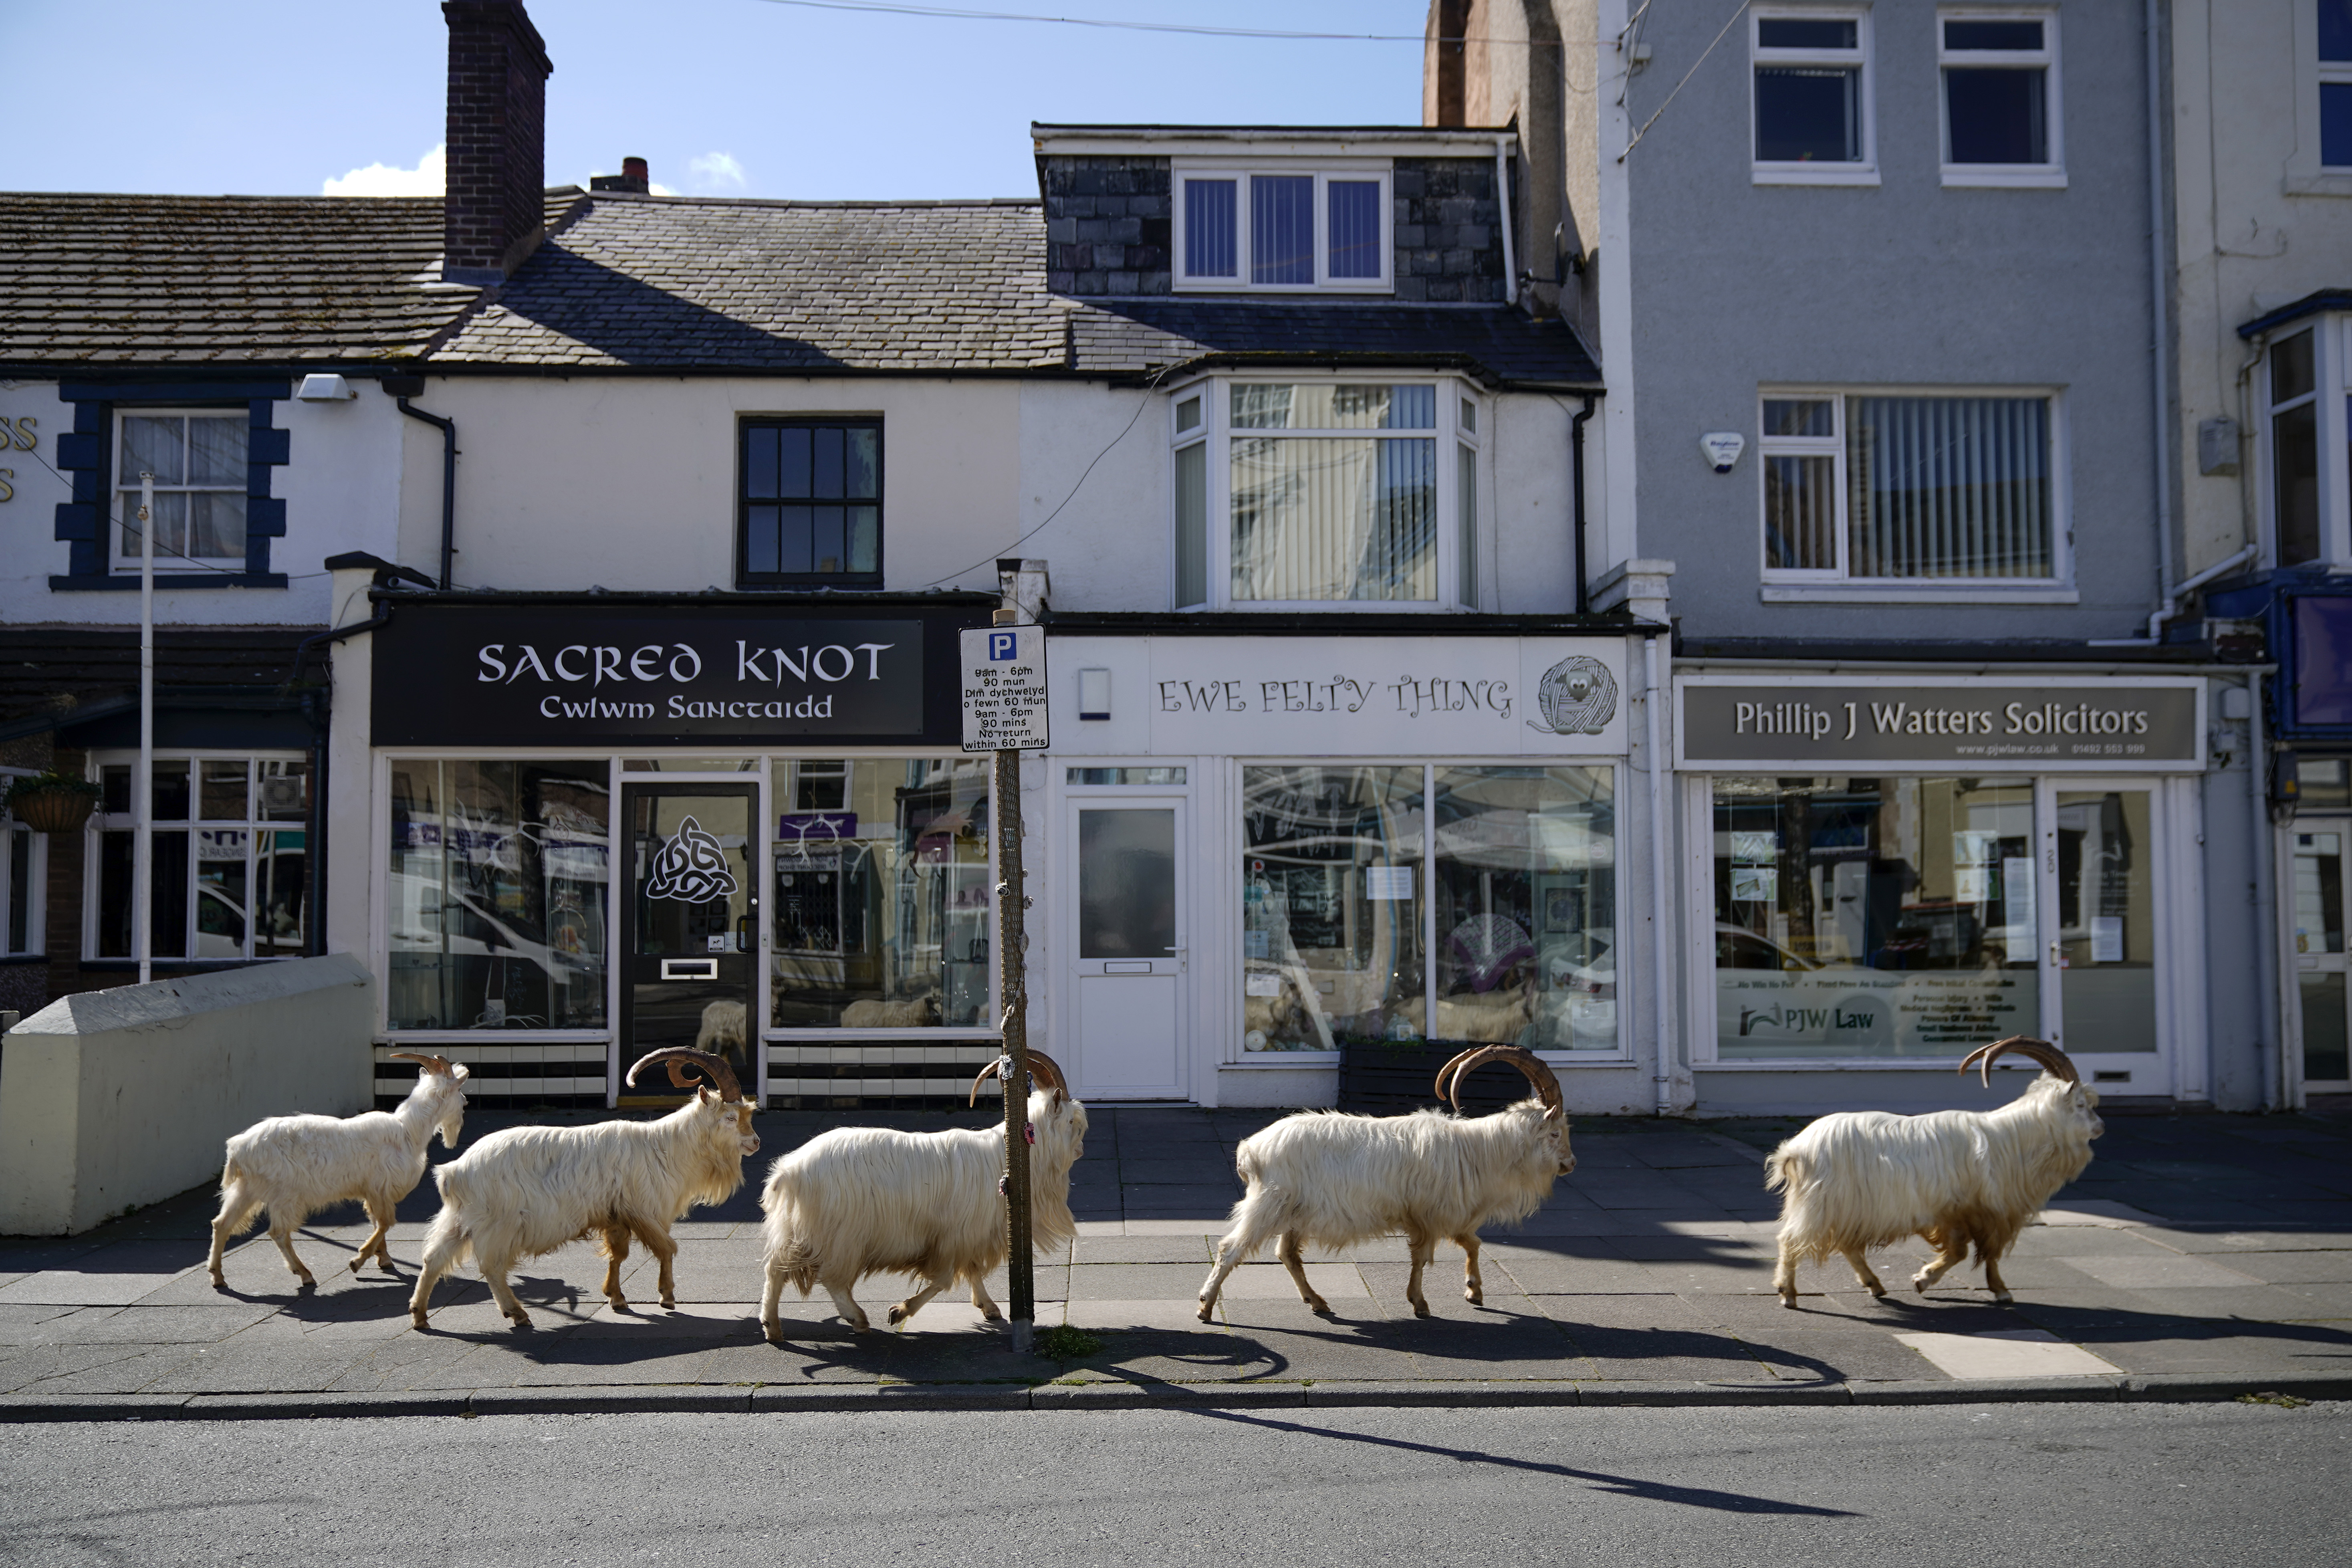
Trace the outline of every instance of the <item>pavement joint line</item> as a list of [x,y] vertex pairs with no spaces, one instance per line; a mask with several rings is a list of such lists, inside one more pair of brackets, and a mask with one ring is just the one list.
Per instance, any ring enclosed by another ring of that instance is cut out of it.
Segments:
[[1507,1380],[1475,1381],[1278,1380],[1231,1383],[1157,1382],[922,1384],[904,1383],[726,1385],[619,1385],[436,1391],[242,1393],[215,1394],[0,1395],[0,1424],[159,1420],[258,1420],[430,1416],[469,1418],[493,1415],[696,1413],[770,1414],[881,1409],[946,1411],[1441,1407],[1475,1408],[1821,1405],[1922,1406],[1962,1404],[2229,1402],[2252,1394],[2282,1394],[2315,1401],[2352,1400],[2352,1374],[2292,1375],[2196,1373],[1970,1380],[1720,1384],[1627,1380]]

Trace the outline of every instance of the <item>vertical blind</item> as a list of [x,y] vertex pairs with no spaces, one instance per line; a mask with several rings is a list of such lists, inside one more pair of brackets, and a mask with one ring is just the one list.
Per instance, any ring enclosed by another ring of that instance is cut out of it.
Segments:
[[2042,398],[1850,396],[1845,400],[1850,575],[1862,578],[1934,577],[1999,578],[2050,576],[2053,568],[2048,401]]
[[1189,179],[1184,182],[1185,275],[1191,278],[1231,278],[1236,274],[1236,182],[1232,179],[1211,180]]
[[[1232,586],[1235,600],[1431,600],[1436,596],[1437,501],[1434,437],[1252,434],[1232,440]],[[1436,425],[1434,387],[1409,385],[1243,384],[1231,388],[1231,423],[1237,431],[1431,430]]]

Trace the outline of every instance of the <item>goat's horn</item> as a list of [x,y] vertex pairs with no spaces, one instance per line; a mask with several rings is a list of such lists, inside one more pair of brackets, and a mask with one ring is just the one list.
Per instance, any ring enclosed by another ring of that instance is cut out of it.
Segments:
[[452,1074],[452,1065],[446,1057],[404,1052],[388,1052],[388,1059],[411,1061],[418,1064],[422,1071],[441,1074],[446,1076]]
[[1979,1048],[1963,1060],[1958,1070],[1963,1075],[1973,1066],[1979,1069],[1981,1082],[1989,1088],[1990,1065],[2003,1053],[2020,1054],[2032,1059],[2054,1077],[2068,1084],[2079,1084],[2079,1074],[2068,1056],[2050,1042],[2018,1035]]
[[1435,1079],[1434,1093],[1439,1100],[1444,1100],[1449,1098],[1448,1081],[1462,1065],[1483,1047],[1473,1047],[1458,1053],[1441,1068]]
[[636,1086],[639,1073],[655,1062],[666,1062],[672,1085],[680,1088],[696,1087],[691,1074],[697,1071],[719,1090],[722,1100],[740,1100],[745,1098],[731,1065],[721,1056],[690,1047],[674,1047],[649,1052],[634,1063],[625,1080],[629,1086]]
[[1459,1089],[1469,1074],[1488,1061],[1504,1061],[1517,1068],[1528,1079],[1545,1107],[1547,1119],[1556,1119],[1565,1115],[1561,1089],[1553,1071],[1532,1052],[1516,1046],[1496,1044],[1481,1047],[1448,1066],[1453,1074],[1450,1096],[1455,1110],[1459,1112]]
[[968,1104],[976,1107],[978,1089],[982,1083],[997,1074],[1003,1058],[1001,1057],[992,1060],[982,1068],[973,1080]]
[[[1033,1047],[1024,1051],[1030,1065],[1030,1076],[1064,1101],[1072,1099],[1066,1076],[1056,1063],[1043,1052]],[[1005,1059],[1002,1055],[982,1068],[973,1080],[968,1104],[976,1106],[978,1089],[982,1082],[998,1074]]]

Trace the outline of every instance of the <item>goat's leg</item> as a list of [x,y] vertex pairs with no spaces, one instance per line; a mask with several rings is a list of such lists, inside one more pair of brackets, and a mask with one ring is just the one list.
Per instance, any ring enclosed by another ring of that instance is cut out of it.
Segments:
[[633,1225],[632,1228],[638,1238],[656,1258],[658,1265],[657,1289],[661,1305],[666,1310],[676,1310],[676,1299],[673,1265],[677,1250],[677,1245],[666,1231],[657,1226]]
[[868,1331],[870,1323],[866,1314],[854,1300],[847,1286],[824,1281],[824,1287],[835,1301],[837,1313],[855,1331],[861,1334]]
[[780,1312],[780,1299],[785,1281],[785,1272],[778,1258],[772,1255],[766,1263],[760,1318],[763,1337],[768,1342],[781,1344],[783,1341]]
[[1277,1257],[1291,1276],[1304,1303],[1314,1312],[1327,1315],[1332,1313],[1328,1302],[1315,1290],[1309,1282],[1304,1268],[1302,1236],[1296,1230],[1284,1233],[1278,1245]]
[[984,1319],[991,1321],[1002,1321],[1003,1313],[986,1289],[983,1280],[978,1274],[969,1277],[971,1303],[982,1313]]
[[210,1280],[215,1289],[226,1289],[223,1257],[226,1243],[248,1227],[257,1205],[248,1197],[242,1180],[234,1180],[223,1189],[220,1208],[212,1226],[212,1243],[209,1262]]
[[428,1232],[410,1306],[413,1328],[423,1331],[427,1325],[427,1309],[432,1292],[440,1277],[451,1268],[467,1243],[461,1229],[444,1229],[442,1223],[437,1222]]
[[1885,1294],[1885,1288],[1870,1268],[1864,1249],[1858,1247],[1839,1249],[1853,1269],[1859,1282],[1875,1298],[1883,1298]]
[[1794,1309],[1797,1304],[1796,1271],[1799,1259],[1799,1251],[1790,1237],[1784,1236],[1780,1239],[1778,1258],[1773,1279],[1774,1288],[1784,1308]]
[[1965,1231],[1936,1229],[1920,1233],[1936,1248],[1937,1256],[1916,1273],[1911,1281],[1916,1292],[1923,1294],[1940,1280],[1947,1272],[1966,1261],[1970,1238]]
[[388,1252],[388,1232],[394,1221],[395,1210],[393,1202],[368,1197],[362,1200],[373,1226],[373,1231],[350,1260],[350,1268],[353,1273],[359,1272],[371,1254],[375,1257],[383,1272],[397,1276]]
[[1275,1217],[1280,1200],[1262,1189],[1251,1191],[1236,1207],[1230,1228],[1218,1244],[1215,1264],[1199,1293],[1197,1317],[1203,1322],[1210,1321],[1224,1282],[1233,1268],[1255,1255],[1267,1237],[1282,1227]]
[[1984,1260],[1984,1270],[1987,1285],[1991,1293],[1993,1300],[1998,1303],[2011,1303],[2013,1298],[1999,1271],[1999,1257],[1988,1251]]
[[1480,1240],[1475,1231],[1466,1231],[1452,1239],[1465,1252],[1464,1298],[1471,1305],[1483,1305],[1483,1279],[1479,1266]]
[[925,1287],[905,1300],[892,1306],[887,1313],[887,1321],[893,1325],[898,1325],[910,1320],[923,1306],[954,1282],[954,1273],[950,1270],[944,1273],[924,1275]]
[[602,1250],[607,1259],[607,1267],[601,1290],[614,1312],[625,1312],[630,1309],[621,1287],[620,1273],[622,1265],[628,1256],[630,1231],[626,1225],[607,1225],[601,1228]]
[[1406,1295],[1417,1317],[1432,1316],[1423,1288],[1423,1271],[1433,1257],[1435,1247],[1435,1237],[1416,1235],[1409,1237],[1411,1268]]
[[315,1289],[317,1283],[315,1279],[295,1252],[290,1238],[296,1221],[289,1218],[283,1221],[274,1210],[270,1216],[269,1235],[282,1254],[290,1271],[301,1280],[301,1289]]
[[530,1317],[514,1295],[508,1282],[507,1275],[512,1262],[511,1258],[488,1258],[478,1255],[478,1261],[482,1276],[500,1310],[520,1331],[530,1331],[534,1326]]

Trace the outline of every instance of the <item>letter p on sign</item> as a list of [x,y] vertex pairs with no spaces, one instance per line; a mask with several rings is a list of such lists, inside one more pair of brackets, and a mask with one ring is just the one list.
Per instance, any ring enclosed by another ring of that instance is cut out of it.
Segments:
[[1018,650],[1018,637],[1013,631],[1003,631],[988,633],[988,658],[992,661],[1007,661],[1016,658]]

